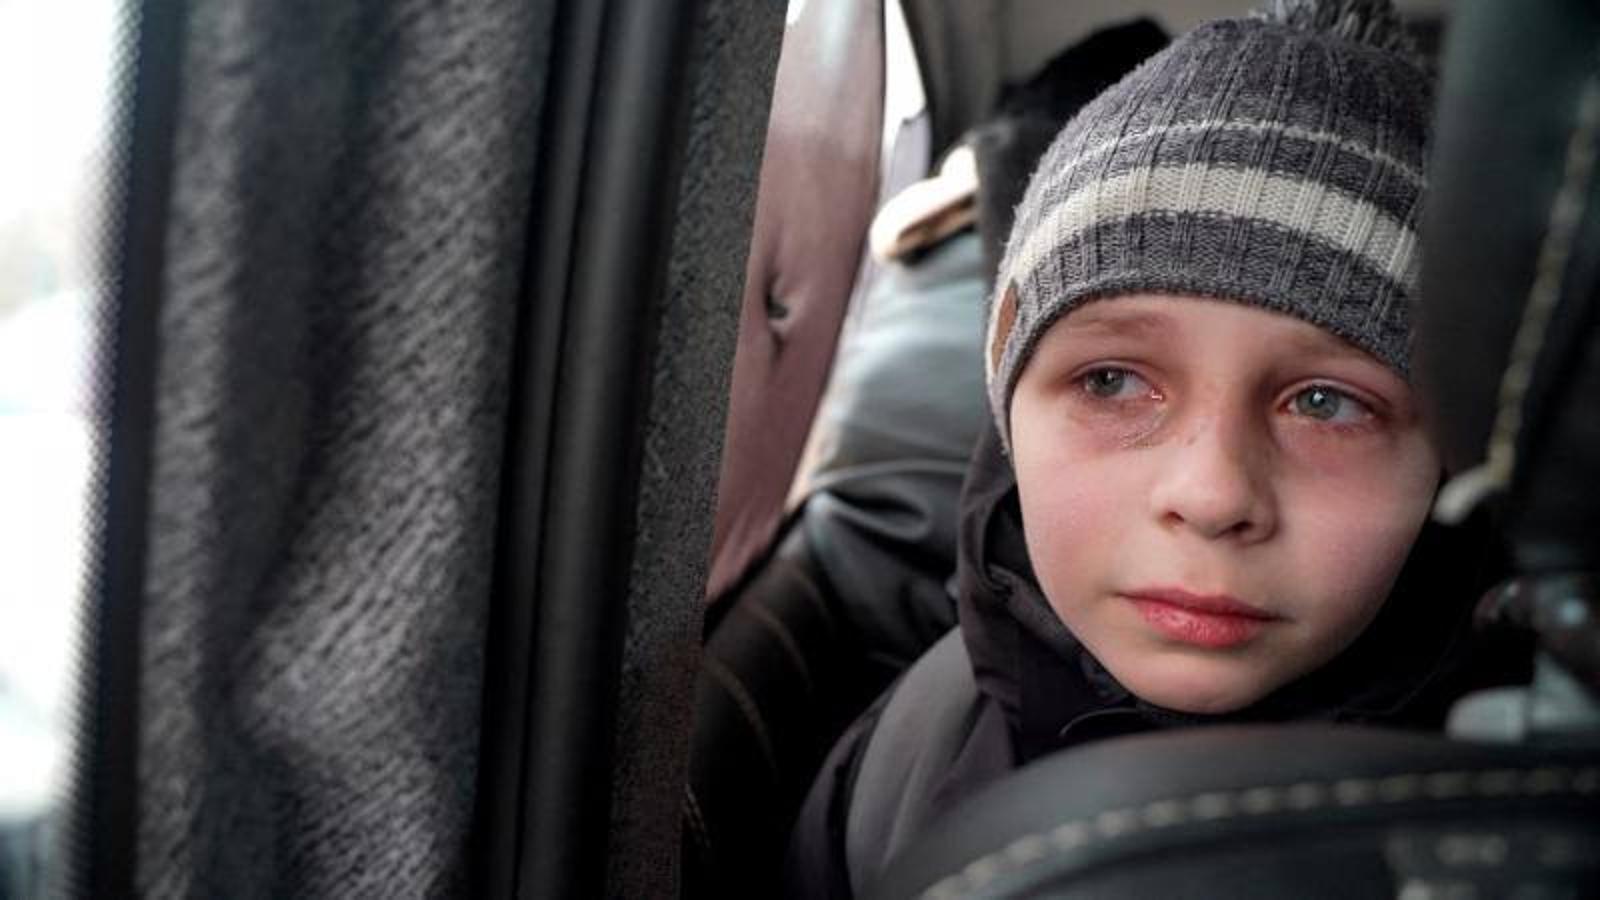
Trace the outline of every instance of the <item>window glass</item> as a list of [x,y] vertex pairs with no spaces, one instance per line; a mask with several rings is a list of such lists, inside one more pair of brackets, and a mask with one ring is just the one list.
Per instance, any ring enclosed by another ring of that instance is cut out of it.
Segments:
[[51,818],[64,787],[77,619],[85,548],[85,503],[93,452],[87,375],[95,302],[100,292],[100,257],[112,91],[121,7],[110,0],[0,0],[0,173],[0,897],[37,896]]

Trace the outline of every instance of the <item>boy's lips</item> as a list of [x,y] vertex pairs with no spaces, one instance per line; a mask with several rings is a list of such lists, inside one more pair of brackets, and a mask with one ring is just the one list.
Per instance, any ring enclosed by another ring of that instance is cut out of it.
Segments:
[[1197,594],[1182,589],[1161,587],[1139,589],[1123,592],[1122,596],[1131,602],[1147,624],[1170,639],[1201,647],[1217,649],[1235,646],[1249,641],[1270,623],[1282,617],[1245,603],[1227,595]]

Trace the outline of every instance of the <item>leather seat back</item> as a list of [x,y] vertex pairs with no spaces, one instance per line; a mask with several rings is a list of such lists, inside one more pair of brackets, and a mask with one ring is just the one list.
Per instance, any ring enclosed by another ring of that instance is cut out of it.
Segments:
[[785,35],[774,92],[741,307],[707,593],[712,598],[723,596],[771,547],[784,511],[784,503],[827,377],[878,195],[884,96],[883,0],[806,0]]

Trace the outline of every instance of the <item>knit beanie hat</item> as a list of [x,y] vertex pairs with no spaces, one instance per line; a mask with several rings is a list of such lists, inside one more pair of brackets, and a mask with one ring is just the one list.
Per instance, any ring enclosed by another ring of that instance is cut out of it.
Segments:
[[1066,125],[1044,155],[1019,206],[990,307],[985,363],[991,407],[1003,441],[1010,448],[1009,405],[1016,382],[1039,339],[1057,319],[1089,301],[1136,293],[1186,294],[1230,300],[1296,316],[1353,343],[1406,377],[1409,371],[1410,305],[1418,280],[1417,227],[1429,114],[1429,75],[1387,0],[1278,0],[1255,18],[1215,21],[1184,35],[1095,99]]

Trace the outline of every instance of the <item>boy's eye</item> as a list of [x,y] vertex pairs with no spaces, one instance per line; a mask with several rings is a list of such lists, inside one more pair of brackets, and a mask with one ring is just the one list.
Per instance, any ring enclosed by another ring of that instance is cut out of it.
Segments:
[[1125,369],[1110,367],[1103,367],[1089,372],[1081,377],[1081,383],[1084,390],[1094,397],[1105,399],[1123,398],[1135,395],[1148,395],[1153,391],[1146,381],[1136,374]]
[[1324,385],[1313,385],[1296,393],[1291,400],[1291,409],[1297,414],[1322,421],[1338,423],[1344,423],[1361,421],[1370,415],[1370,411],[1360,401],[1337,389]]

